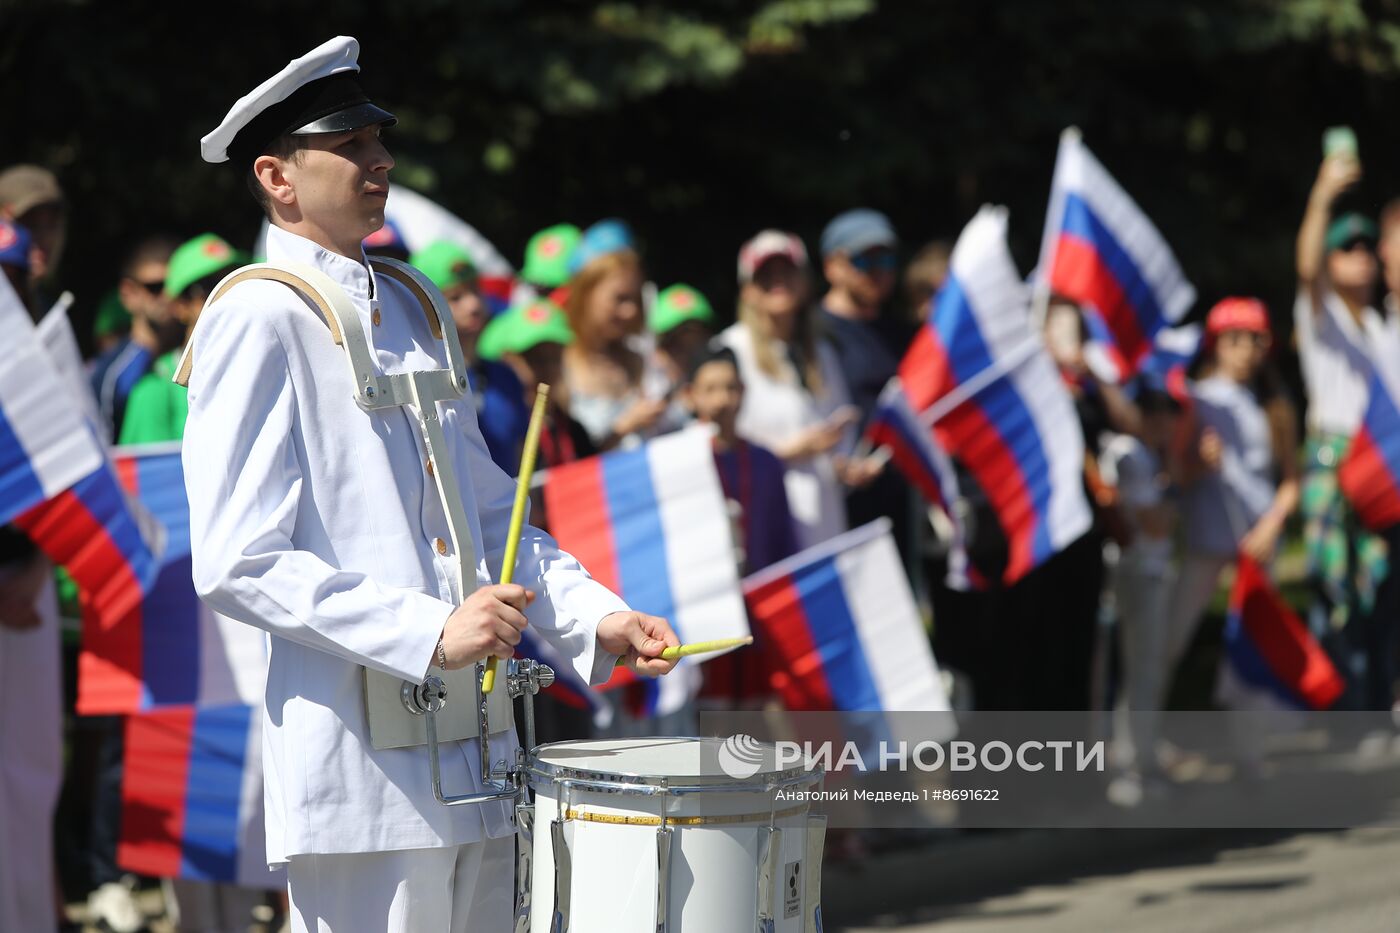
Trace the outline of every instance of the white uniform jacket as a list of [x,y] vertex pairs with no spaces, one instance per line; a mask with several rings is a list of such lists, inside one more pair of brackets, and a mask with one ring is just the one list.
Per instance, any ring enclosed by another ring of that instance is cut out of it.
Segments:
[[[271,633],[263,736],[268,863],[276,865],[298,854],[355,853],[457,845],[513,832],[508,804],[444,807],[432,796],[426,748],[374,750],[368,741],[361,664],[415,682],[428,674],[443,625],[457,602],[448,528],[416,425],[405,408],[366,412],[355,404],[349,367],[319,313],[293,290],[275,282],[255,281],[239,284],[205,311],[197,331],[183,457],[190,504],[194,583],[212,609]],[[304,238],[273,227],[267,242],[268,260],[307,263],[326,273],[346,291],[360,315],[374,358],[385,374],[446,367],[447,361],[417,302],[404,287]],[[540,530],[525,527],[515,578],[540,596],[527,613],[532,629],[559,649],[592,684],[606,680],[615,658],[596,649],[596,625],[606,614],[628,608]],[[500,572],[515,484],[488,456],[470,398],[439,405],[477,556],[477,586],[491,582]],[[480,789],[478,745],[470,739],[443,759],[446,792]],[[499,747],[492,760],[514,755]]]

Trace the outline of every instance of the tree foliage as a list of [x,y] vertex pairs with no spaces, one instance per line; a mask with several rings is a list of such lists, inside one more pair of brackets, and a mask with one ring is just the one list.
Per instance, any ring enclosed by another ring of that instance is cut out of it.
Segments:
[[290,58],[336,32],[356,35],[371,95],[402,117],[392,136],[397,180],[420,188],[471,221],[516,260],[529,233],[548,223],[624,215],[638,228],[655,278],[691,281],[723,306],[732,299],[737,244],[762,226],[787,226],[814,240],[826,218],[846,207],[864,203],[887,210],[909,244],[955,233],[983,200],[1010,205],[1015,250],[1027,272],[1035,257],[1058,132],[1071,124],[1163,229],[1207,302],[1225,293],[1262,293],[1282,319],[1292,292],[1291,241],[1318,161],[1322,128],[1343,122],[1356,128],[1368,177],[1352,203],[1369,212],[1400,191],[1400,128],[1394,118],[1400,61],[1400,0],[1078,0],[971,3],[876,0],[681,0],[666,3],[578,0],[400,0],[394,4],[265,2],[198,10],[150,0],[10,3],[0,13],[0,64],[11,112],[0,141],[0,162],[37,161],[55,167],[72,197],[72,236],[63,276],[88,308],[111,282],[122,247],[146,231],[217,232],[246,241],[260,220],[235,173],[199,162],[197,143],[235,99]]

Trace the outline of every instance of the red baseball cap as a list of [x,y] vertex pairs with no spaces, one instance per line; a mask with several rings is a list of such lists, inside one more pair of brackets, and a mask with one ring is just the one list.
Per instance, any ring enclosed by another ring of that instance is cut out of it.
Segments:
[[1249,331],[1269,336],[1271,332],[1267,308],[1259,299],[1244,297],[1227,297],[1212,307],[1207,316],[1206,323],[1206,337],[1211,340],[1226,331],[1237,330]]

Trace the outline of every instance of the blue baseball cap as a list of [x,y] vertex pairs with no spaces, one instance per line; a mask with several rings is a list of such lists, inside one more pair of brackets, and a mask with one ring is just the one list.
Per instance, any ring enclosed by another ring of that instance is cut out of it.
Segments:
[[829,222],[822,234],[820,242],[822,256],[826,257],[840,251],[849,256],[854,256],[873,248],[882,247],[893,249],[898,246],[898,239],[888,218],[882,213],[872,209],[862,208],[844,212]]
[[569,259],[568,270],[570,275],[575,275],[587,264],[604,255],[625,251],[633,248],[635,242],[633,234],[627,222],[614,218],[599,221],[586,229]]
[[0,265],[15,267],[28,271],[30,267],[29,255],[32,239],[28,231],[23,227],[8,220],[0,219]]

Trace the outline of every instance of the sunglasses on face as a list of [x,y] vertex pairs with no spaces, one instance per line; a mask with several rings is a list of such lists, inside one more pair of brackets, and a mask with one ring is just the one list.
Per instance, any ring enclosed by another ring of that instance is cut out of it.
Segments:
[[150,294],[155,297],[160,297],[163,292],[165,284],[165,280],[147,281],[143,281],[135,279],[129,279],[135,284],[144,289]]
[[1343,243],[1339,249],[1343,252],[1350,252],[1361,249],[1370,254],[1373,248],[1371,242],[1367,239],[1358,237],[1349,240]]
[[851,263],[858,271],[867,272],[875,270],[886,271],[894,271],[897,266],[896,256],[893,252],[886,250],[871,250],[849,258]]

